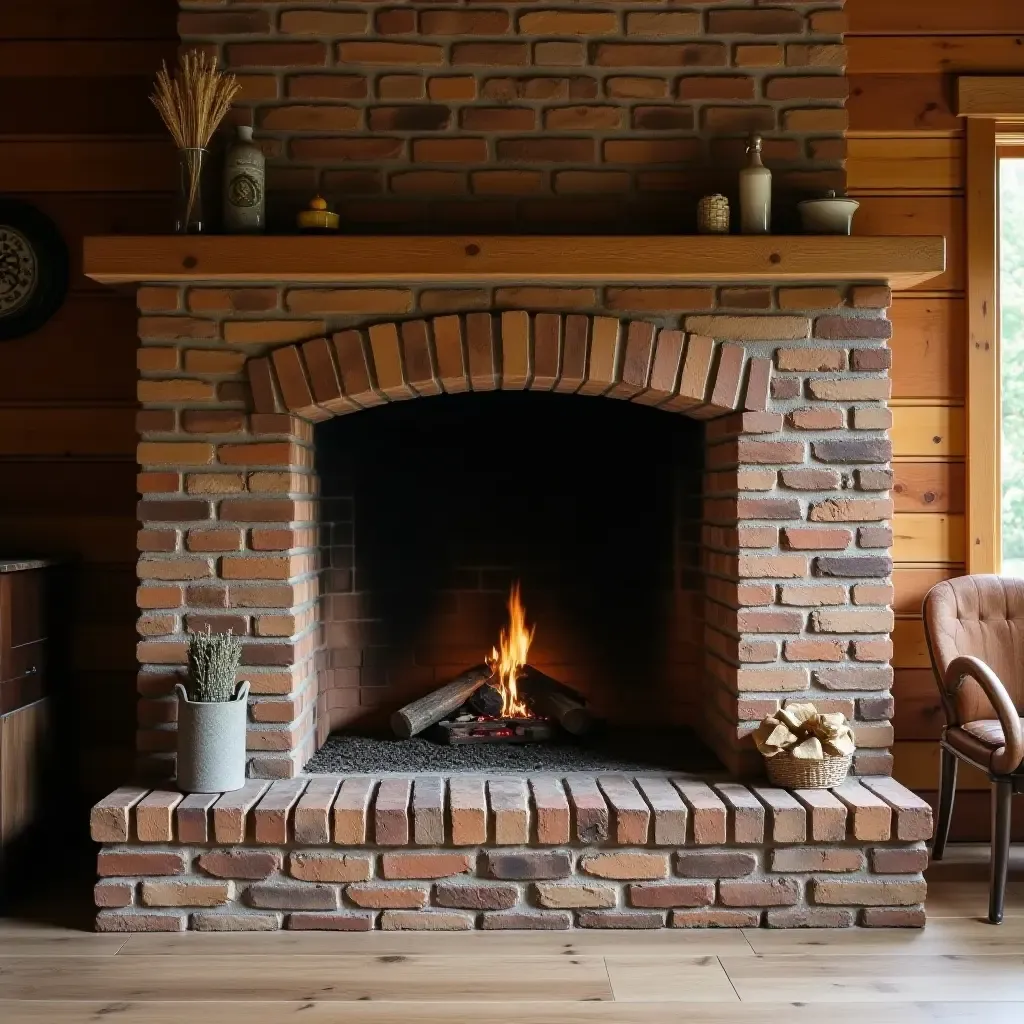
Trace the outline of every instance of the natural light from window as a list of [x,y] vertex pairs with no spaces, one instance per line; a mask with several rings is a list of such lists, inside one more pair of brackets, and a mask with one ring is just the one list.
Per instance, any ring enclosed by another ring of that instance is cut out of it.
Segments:
[[1002,430],[1001,457],[1002,489],[1002,570],[1004,575],[1024,577],[1024,156],[1000,159],[1000,279]]

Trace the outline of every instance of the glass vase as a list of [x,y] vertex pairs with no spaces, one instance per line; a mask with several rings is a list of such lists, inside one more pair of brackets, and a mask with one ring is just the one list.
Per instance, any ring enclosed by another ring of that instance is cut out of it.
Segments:
[[176,203],[176,232],[182,234],[194,234],[203,233],[206,228],[206,219],[204,213],[203,176],[208,150],[201,148],[187,148],[178,151],[179,170]]

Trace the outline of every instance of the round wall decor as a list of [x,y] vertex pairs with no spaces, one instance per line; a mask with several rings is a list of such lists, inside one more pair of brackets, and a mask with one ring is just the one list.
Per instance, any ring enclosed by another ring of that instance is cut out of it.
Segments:
[[67,247],[54,223],[45,215],[30,205],[16,200],[0,199],[0,341],[21,337],[41,327],[61,306],[68,288],[69,260]]

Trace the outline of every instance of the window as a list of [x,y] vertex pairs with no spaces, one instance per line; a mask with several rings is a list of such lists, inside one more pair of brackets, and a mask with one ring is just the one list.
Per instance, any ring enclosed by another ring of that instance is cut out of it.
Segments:
[[998,282],[1001,413],[1001,445],[1000,450],[1002,551],[1001,568],[1002,574],[1024,577],[1024,148],[1000,148],[998,162]]

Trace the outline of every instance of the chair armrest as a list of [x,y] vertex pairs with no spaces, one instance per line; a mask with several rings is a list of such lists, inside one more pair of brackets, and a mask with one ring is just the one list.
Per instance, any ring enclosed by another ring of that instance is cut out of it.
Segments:
[[946,668],[943,683],[948,694],[955,694],[962,685],[965,677],[970,677],[980,686],[991,703],[1003,730],[1005,745],[1002,751],[992,757],[992,770],[1000,774],[1014,772],[1024,760],[1024,732],[1019,714],[1004,686],[990,667],[978,658],[970,656],[961,656],[954,659]]

